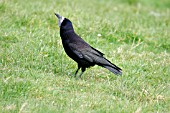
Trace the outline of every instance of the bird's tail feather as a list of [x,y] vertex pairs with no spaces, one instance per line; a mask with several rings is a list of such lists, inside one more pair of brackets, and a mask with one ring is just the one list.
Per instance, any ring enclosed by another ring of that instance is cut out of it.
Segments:
[[105,65],[102,67],[104,67],[112,72],[117,75],[122,75],[122,70],[116,66],[117,67],[113,66],[115,67],[111,66]]
[[105,63],[103,63],[103,67],[107,69],[117,75],[122,75],[122,71],[121,68],[120,68],[113,64],[108,60],[105,58],[103,59],[105,59]]

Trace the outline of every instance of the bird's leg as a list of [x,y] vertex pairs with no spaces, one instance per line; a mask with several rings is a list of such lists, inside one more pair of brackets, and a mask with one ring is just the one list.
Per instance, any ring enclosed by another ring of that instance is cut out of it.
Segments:
[[87,68],[82,67],[81,69],[82,71],[79,76],[80,79],[82,75],[86,69]]
[[77,74],[80,68],[79,64],[78,66],[78,69],[76,71],[74,76],[76,77]]

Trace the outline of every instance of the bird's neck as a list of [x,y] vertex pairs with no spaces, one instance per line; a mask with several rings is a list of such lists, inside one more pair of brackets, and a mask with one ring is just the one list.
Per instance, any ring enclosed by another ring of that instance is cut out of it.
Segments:
[[69,33],[70,32],[74,32],[74,31],[73,27],[69,27],[65,28],[60,28],[60,34],[64,35],[65,34]]

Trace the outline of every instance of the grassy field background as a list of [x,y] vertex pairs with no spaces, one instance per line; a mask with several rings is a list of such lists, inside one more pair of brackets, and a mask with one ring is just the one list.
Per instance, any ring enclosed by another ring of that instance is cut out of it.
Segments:
[[[23,113],[54,113],[58,112],[79,113],[107,113],[133,113],[144,113],[148,112],[159,113],[168,113],[170,110],[170,26],[170,0],[69,0],[36,0],[0,0],[0,113],[18,112]],[[54,14],[54,11],[70,19],[73,23],[76,32],[87,42],[94,47],[103,52],[108,59],[123,69],[123,76],[116,76],[107,70],[103,68],[96,66],[87,70],[82,77],[82,79],[76,79],[72,77],[78,65],[70,59],[64,52],[59,34],[58,21]]]

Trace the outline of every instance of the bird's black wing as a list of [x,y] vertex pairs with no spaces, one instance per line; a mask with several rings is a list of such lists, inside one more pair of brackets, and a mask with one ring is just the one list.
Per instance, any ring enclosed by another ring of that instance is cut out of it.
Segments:
[[80,43],[69,43],[69,47],[70,47],[74,55],[75,54],[78,58],[83,59],[87,61],[92,62],[94,61],[94,58],[91,56],[98,56],[102,57],[104,54],[98,50],[92,47],[86,43],[82,42],[78,42]]
[[67,34],[69,41],[70,42],[66,44],[70,44],[68,46],[70,47],[73,52],[74,53],[81,58],[83,57],[81,56],[87,52],[89,52],[99,56],[103,56],[104,54],[98,50],[94,48],[87,43],[79,36],[74,32],[70,32],[68,36]]
[[105,54],[96,49],[91,46],[91,48],[97,52],[102,56]]

